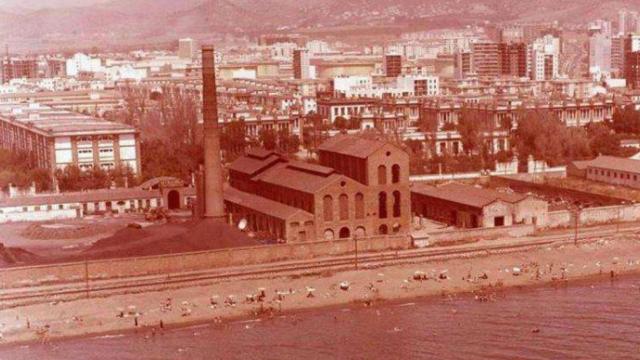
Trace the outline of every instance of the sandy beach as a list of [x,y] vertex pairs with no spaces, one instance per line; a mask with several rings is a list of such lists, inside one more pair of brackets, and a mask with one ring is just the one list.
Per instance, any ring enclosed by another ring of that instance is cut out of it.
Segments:
[[512,253],[494,254],[470,258],[363,269],[339,272],[326,272],[312,275],[265,278],[237,281],[226,280],[207,285],[160,291],[21,306],[0,312],[0,346],[22,343],[49,341],[64,338],[135,331],[144,336],[151,336],[168,328],[208,322],[222,323],[239,318],[271,317],[280,313],[344,305],[373,306],[385,301],[403,301],[432,296],[451,296],[462,293],[471,293],[479,301],[494,301],[495,294],[509,288],[531,286],[570,286],[572,282],[588,279],[614,279],[625,274],[640,273],[640,235],[620,235],[578,245],[564,245]]

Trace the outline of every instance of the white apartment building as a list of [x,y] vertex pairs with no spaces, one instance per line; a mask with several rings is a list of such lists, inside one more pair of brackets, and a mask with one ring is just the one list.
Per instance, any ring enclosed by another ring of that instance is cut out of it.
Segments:
[[612,63],[611,59],[612,51],[612,41],[610,35],[603,33],[596,33],[590,37],[589,44],[589,73],[597,77],[606,76],[610,74],[612,69]]
[[93,73],[102,71],[103,69],[100,58],[91,58],[90,56],[80,53],[76,53],[73,57],[66,60],[66,72],[67,76],[72,77],[77,76],[81,72],[89,72]]
[[334,85],[334,91],[344,94],[347,97],[360,97],[381,98],[384,96],[392,96],[396,97],[403,96],[435,96],[439,94],[439,79],[437,76],[421,75],[412,75],[400,75],[393,82],[375,83],[371,76],[360,76],[338,77],[333,79]]
[[544,37],[536,39],[529,48],[529,72],[532,80],[551,80],[559,77],[559,71],[560,39],[551,35],[545,35]]

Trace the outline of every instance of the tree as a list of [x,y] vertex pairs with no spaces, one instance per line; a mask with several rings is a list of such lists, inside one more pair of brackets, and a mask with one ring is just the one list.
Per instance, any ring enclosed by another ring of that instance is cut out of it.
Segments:
[[562,122],[549,112],[545,110],[533,109],[535,110],[523,110],[520,115],[518,124],[518,128],[515,133],[514,141],[521,161],[526,161],[530,155],[539,160],[543,160],[552,166],[563,163],[564,159],[564,152],[562,144],[563,140],[563,135],[566,128]]
[[488,131],[493,130],[489,125],[489,120],[479,115],[478,112],[471,110],[465,107],[461,111],[459,120],[456,127],[461,137],[461,140],[464,150],[468,155],[473,154],[481,153],[484,145],[485,133]]
[[0,189],[6,190],[10,184],[22,188],[30,187],[34,182],[36,186],[36,191],[46,191],[51,190],[52,184],[51,170],[39,167],[35,156],[31,153],[23,151],[19,151],[0,149]]
[[566,128],[564,133],[565,137],[563,143],[562,141],[563,147],[564,162],[567,163],[571,161],[589,159],[591,158],[593,153],[592,148],[592,142],[586,129],[581,127],[574,127],[572,128]]
[[[525,161],[531,156],[538,160],[543,160],[551,166],[565,164],[571,161],[584,159],[592,157],[593,153],[592,147],[593,143],[592,138],[586,129],[578,127],[567,127],[554,115],[547,111],[535,109],[536,110],[526,110],[521,113],[518,128],[515,133],[514,140],[521,161]],[[605,127],[601,129],[606,129],[605,125],[598,124]]]
[[336,129],[341,130],[345,130],[348,128],[349,124],[346,118],[342,117],[343,116],[339,116],[335,118],[333,126]]
[[299,137],[289,133],[289,131],[285,129],[281,129],[277,135],[278,150],[285,153],[294,153],[298,152],[300,144]]
[[426,154],[423,147],[423,142],[419,140],[414,140],[410,139],[405,141],[405,146],[410,155],[409,160],[410,174],[421,174],[425,173],[425,168],[427,163]]
[[128,113],[132,112],[139,117],[139,126],[141,134],[141,161],[142,173],[145,179],[161,176],[173,176],[187,181],[203,160],[202,125],[198,123],[198,96],[190,90],[172,86],[165,86],[162,90],[162,95],[155,103],[140,98],[149,96],[147,92],[137,91],[129,91],[126,96],[130,104]]
[[590,145],[593,155],[606,155],[622,157],[627,157],[633,155],[636,151],[631,148],[626,148],[621,146],[621,135],[615,133],[609,125],[600,123],[596,124],[590,124],[587,128]]
[[262,129],[259,134],[259,140],[262,146],[263,147],[268,150],[275,150],[277,146],[277,135],[273,129]]
[[633,105],[630,105],[623,108],[617,108],[613,115],[612,124],[612,128],[619,134],[640,134],[640,113],[635,109]]
[[75,191],[82,190],[82,172],[79,167],[73,165],[69,165],[62,170],[58,169],[55,174],[59,187],[61,191]]
[[228,161],[237,157],[238,156],[243,154],[247,146],[247,142],[245,133],[246,129],[245,125],[244,118],[240,118],[239,120],[230,122],[226,124],[221,133],[221,147],[225,154]]

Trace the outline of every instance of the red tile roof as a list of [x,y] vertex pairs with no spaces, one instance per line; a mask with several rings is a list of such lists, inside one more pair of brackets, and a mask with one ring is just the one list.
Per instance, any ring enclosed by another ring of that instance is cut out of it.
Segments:
[[387,144],[387,142],[376,140],[370,140],[358,136],[346,135],[337,135],[325,141],[319,146],[319,150],[329,152],[342,154],[360,158],[366,158]]
[[426,196],[461,204],[477,208],[482,208],[498,200],[510,203],[516,203],[528,197],[523,194],[501,192],[491,189],[481,188],[473,186],[456,183],[451,183],[439,186],[418,185],[410,190],[414,193]]
[[636,173],[640,174],[640,160],[636,160],[632,159],[601,155],[595,159],[592,160],[587,163],[587,166],[601,169],[618,171]]
[[231,163],[228,167],[228,169],[252,176],[282,160],[278,155],[272,154],[265,158],[258,158],[247,156],[243,156],[237,159]]
[[290,167],[288,163],[283,163],[275,165],[261,173],[255,176],[252,180],[275,185],[306,193],[315,193],[325,187],[339,180],[341,176],[334,173],[323,175]]
[[300,214],[308,216],[309,220],[313,218],[312,214],[301,209],[290,206],[253,194],[241,191],[232,187],[226,187],[224,190],[224,200],[261,213],[284,220],[288,219],[295,215]]

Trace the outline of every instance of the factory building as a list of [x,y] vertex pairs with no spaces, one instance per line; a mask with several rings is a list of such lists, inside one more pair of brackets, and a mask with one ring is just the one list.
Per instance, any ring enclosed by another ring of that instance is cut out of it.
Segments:
[[235,221],[245,220],[250,230],[258,232],[267,232],[281,241],[294,242],[357,238],[409,232],[410,216],[408,154],[391,143],[345,135],[331,138],[319,147],[319,165],[285,159],[276,153],[260,149],[252,150],[229,166],[229,187],[225,189],[224,196],[227,210]]
[[128,125],[112,122],[81,114],[51,108],[35,103],[18,103],[14,104],[0,104],[0,148],[32,153],[39,167],[50,169],[52,173],[69,165],[74,165],[84,170],[95,168],[109,170],[119,166],[126,166],[136,173],[140,175],[140,152],[138,140],[139,135],[136,129]]

